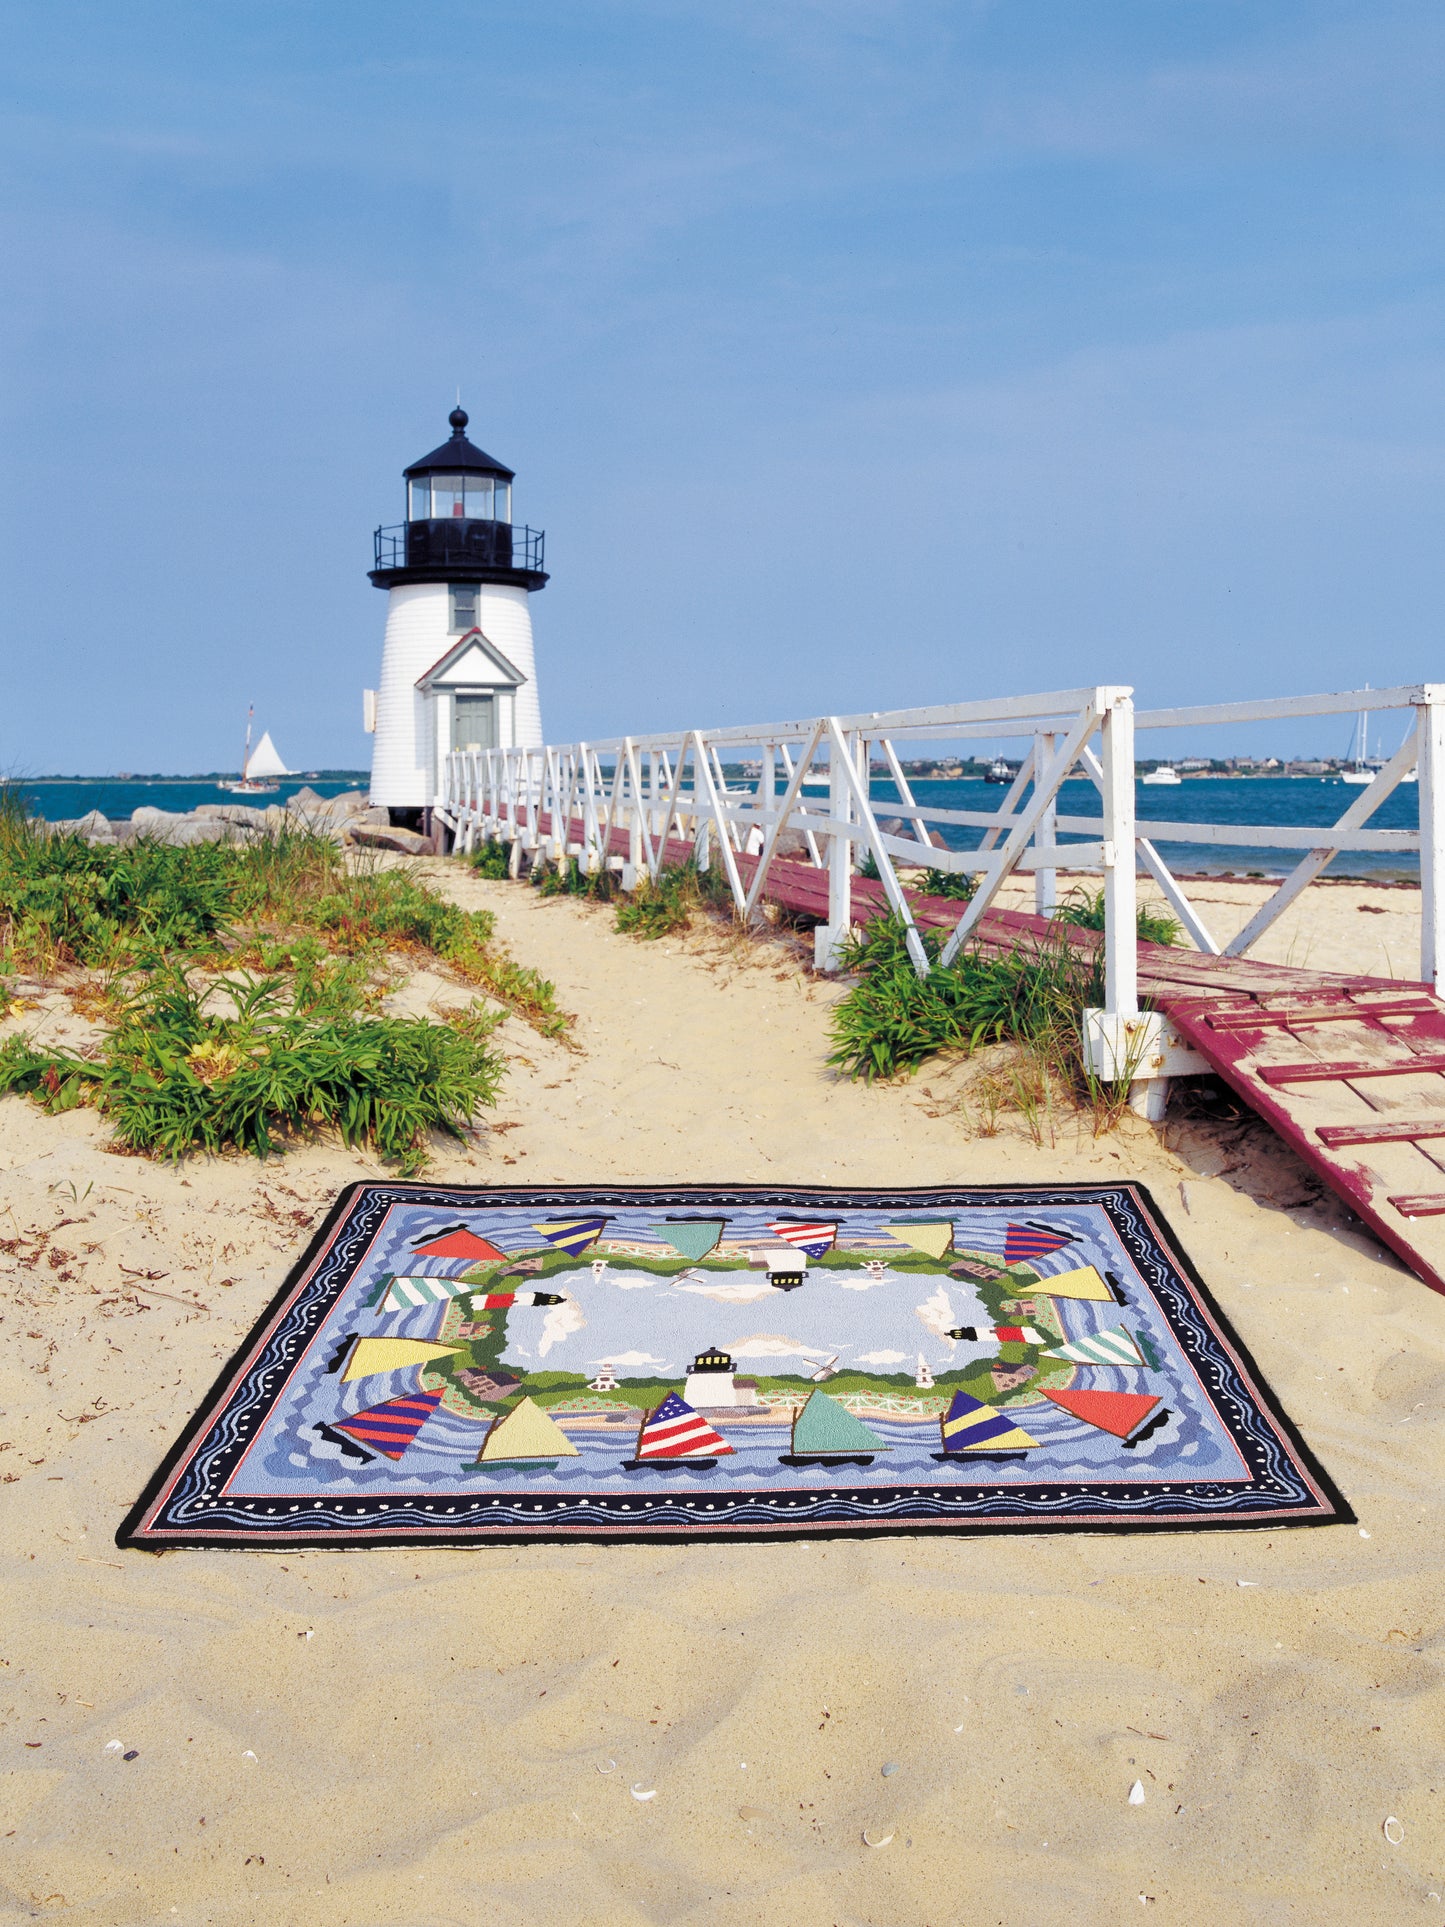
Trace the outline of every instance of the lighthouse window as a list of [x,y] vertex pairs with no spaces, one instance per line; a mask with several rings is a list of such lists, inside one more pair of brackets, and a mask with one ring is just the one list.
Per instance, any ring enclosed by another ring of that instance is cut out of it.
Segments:
[[465,480],[465,513],[468,518],[489,520],[493,519],[493,485],[491,476],[468,476]]
[[461,518],[465,513],[465,482],[462,476],[434,476],[432,480],[432,518],[452,517]]
[[430,519],[431,488],[429,479],[424,478],[410,482],[410,495],[409,518],[414,521]]
[[477,625],[477,587],[472,584],[455,584],[450,586],[450,632],[455,633],[464,633]]
[[510,523],[510,484],[504,481],[498,480],[495,487],[493,519],[502,522]]

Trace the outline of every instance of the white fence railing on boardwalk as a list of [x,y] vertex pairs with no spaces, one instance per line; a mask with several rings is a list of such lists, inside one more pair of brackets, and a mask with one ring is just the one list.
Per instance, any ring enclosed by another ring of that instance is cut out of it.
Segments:
[[[1135,713],[1131,688],[1109,686],[902,710],[646,735],[538,749],[458,751],[447,757],[437,812],[465,851],[486,837],[511,840],[514,872],[524,851],[593,871],[613,861],[613,832],[625,832],[624,883],[660,872],[669,836],[688,841],[703,864],[715,849],[741,916],[755,916],[784,829],[799,833],[810,861],[827,875],[827,918],[814,937],[818,967],[832,968],[851,923],[851,879],[870,854],[920,975],[930,966],[897,872],[909,866],[977,876],[978,885],[940,953],[950,961],[1016,870],[1034,873],[1036,909],[1047,915],[1055,906],[1057,869],[1102,871],[1105,901],[1104,1010],[1091,1017],[1091,1056],[1102,1074],[1136,1075],[1144,1062],[1163,1072],[1157,1020],[1139,1019],[1135,933],[1137,870],[1152,877],[1200,950],[1211,955],[1245,954],[1307,885],[1341,852],[1419,853],[1421,885],[1421,979],[1438,989],[1445,974],[1445,912],[1440,893],[1445,797],[1445,684],[1421,685]],[[1195,728],[1387,710],[1413,711],[1400,747],[1329,828],[1140,820],[1135,817],[1135,730]],[[1156,848],[1159,842],[1298,850],[1299,862],[1240,932],[1221,946]],[[918,801],[904,773],[898,745],[1018,739],[1027,743],[1020,765],[995,811],[953,809]],[[1413,770],[1418,770],[1420,830],[1370,829],[1367,820]],[[1076,772],[1091,778],[1102,800],[1098,818],[1060,814],[1059,789]],[[948,825],[982,829],[979,848],[958,852],[931,845],[929,830]],[[747,787],[729,786],[722,761],[752,751],[760,773]],[[895,802],[871,797],[874,765],[899,793]],[[902,820],[908,834],[880,828],[879,814]],[[758,858],[750,880],[736,858],[744,851]]]

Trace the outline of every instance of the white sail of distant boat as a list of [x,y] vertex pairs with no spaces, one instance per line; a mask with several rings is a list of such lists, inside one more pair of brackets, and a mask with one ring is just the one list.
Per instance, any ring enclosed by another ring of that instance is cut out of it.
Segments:
[[248,781],[292,776],[297,773],[289,769],[277,751],[268,730],[263,736],[246,764],[245,775]]
[[278,786],[277,779],[298,774],[287,768],[267,731],[253,752],[251,748],[251,736],[253,709],[249,709],[241,778],[221,780],[217,786],[223,790],[240,793],[274,793]]

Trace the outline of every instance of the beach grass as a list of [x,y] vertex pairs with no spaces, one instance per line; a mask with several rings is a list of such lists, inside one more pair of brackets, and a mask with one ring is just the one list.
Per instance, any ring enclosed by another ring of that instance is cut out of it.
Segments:
[[290,829],[244,844],[94,846],[30,823],[15,793],[0,789],[0,988],[21,976],[65,988],[75,1006],[106,1026],[101,1045],[83,1055],[13,1037],[0,1051],[0,1089],[26,1093],[52,1111],[90,1103],[109,1116],[120,1144],[169,1157],[232,1145],[263,1155],[299,1131],[326,1128],[417,1171],[433,1129],[456,1134],[495,1096],[506,1066],[490,1039],[500,1015],[476,1004],[445,1021],[384,1016],[380,1007],[387,988],[410,965],[431,964],[475,986],[549,1038],[566,1043],[571,1024],[548,979],[520,964],[499,943],[490,911],[460,909],[410,873],[344,852],[325,837]]
[[1103,1003],[1102,968],[1097,958],[1070,944],[1062,931],[1056,940],[1022,944],[1001,955],[966,946],[946,968],[938,962],[944,936],[929,930],[919,932],[933,966],[927,977],[918,977],[907,951],[902,921],[890,916],[851,936],[840,959],[842,969],[859,979],[833,1009],[831,1064],[848,1077],[870,1080],[909,1074],[941,1051],[968,1056],[990,1045],[1008,1042],[1019,1047],[1009,1065],[990,1072],[976,1096],[985,1114],[981,1134],[991,1135],[1000,1108],[1020,1112],[1036,1141],[1042,1141],[1055,1101],[1083,1102],[1092,1111],[1097,1129],[1116,1120],[1127,1100],[1127,1086],[1104,1085],[1085,1068],[1081,1029],[1083,1009]]

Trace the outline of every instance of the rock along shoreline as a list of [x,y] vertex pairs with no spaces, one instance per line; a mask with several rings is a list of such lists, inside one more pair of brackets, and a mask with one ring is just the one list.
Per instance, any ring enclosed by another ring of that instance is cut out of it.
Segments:
[[35,819],[36,833],[53,836],[76,835],[92,846],[125,846],[142,840],[175,846],[214,843],[244,844],[288,831],[305,831],[345,845],[371,847],[411,855],[433,855],[438,849],[436,838],[392,825],[387,809],[371,805],[364,792],[354,791],[327,798],[306,786],[284,803],[258,807],[237,803],[203,804],[188,812],[172,812],[149,806],[138,807],[128,819],[110,819],[97,809],[80,818],[50,822]]

